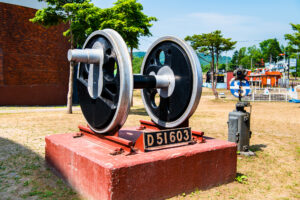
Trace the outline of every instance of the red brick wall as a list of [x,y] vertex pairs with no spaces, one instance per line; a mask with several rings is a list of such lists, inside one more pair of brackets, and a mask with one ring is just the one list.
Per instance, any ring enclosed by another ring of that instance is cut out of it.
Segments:
[[70,45],[67,40],[61,33],[67,29],[64,24],[46,29],[39,25],[29,22],[30,18],[34,17],[36,10],[20,6],[3,3],[0,3],[0,49],[2,49],[2,60],[0,55],[0,105],[52,105],[65,104],[66,102],[69,68],[66,54]]
[[[3,57],[2,50],[0,47],[0,86],[4,84],[3,71]],[[0,94],[1,96],[1,92]]]

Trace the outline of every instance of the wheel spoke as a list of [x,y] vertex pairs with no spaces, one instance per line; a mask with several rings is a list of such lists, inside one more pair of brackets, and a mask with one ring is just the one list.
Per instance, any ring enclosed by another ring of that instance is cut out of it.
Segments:
[[81,77],[80,77],[76,80],[80,81],[84,86],[85,84],[85,87],[88,87],[88,84],[86,80]]
[[171,66],[172,64],[172,53],[171,48],[167,49],[166,48],[165,55],[165,65]]
[[162,120],[167,121],[168,119],[169,102],[169,98],[166,98],[160,97],[159,112],[159,118]]
[[112,110],[116,109],[117,106],[110,100],[106,98],[100,97],[98,98]]
[[112,93],[108,88],[104,88],[104,92],[111,98],[108,99],[111,99],[113,101],[116,95],[117,94]]

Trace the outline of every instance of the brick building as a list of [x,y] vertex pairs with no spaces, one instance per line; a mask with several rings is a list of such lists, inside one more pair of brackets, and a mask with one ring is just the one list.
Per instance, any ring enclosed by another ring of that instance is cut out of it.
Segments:
[[46,29],[39,25],[28,22],[34,16],[36,9],[29,8],[17,5],[9,4],[0,2],[0,105],[59,105],[66,104],[68,83],[69,64],[67,60],[67,52],[69,45],[67,40],[61,33],[67,29],[64,24]]

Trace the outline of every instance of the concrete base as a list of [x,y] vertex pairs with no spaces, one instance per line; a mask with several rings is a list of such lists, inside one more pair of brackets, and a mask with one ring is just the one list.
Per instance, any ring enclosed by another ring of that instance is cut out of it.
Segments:
[[255,156],[257,155],[253,152],[249,150],[250,151],[244,151],[244,152],[242,151],[238,154],[240,155],[249,157],[250,156]]
[[166,149],[143,153],[137,153],[132,155],[114,154],[108,146],[85,136],[77,138],[72,138],[73,134],[60,134],[46,137],[46,161],[52,167],[76,190],[82,195],[89,199],[125,199],[137,200],[144,199],[162,199],[174,196],[183,192],[188,193],[193,191],[197,188],[204,189],[221,184],[233,181],[236,175],[237,151],[235,143],[208,138],[206,138],[206,143],[196,144]]

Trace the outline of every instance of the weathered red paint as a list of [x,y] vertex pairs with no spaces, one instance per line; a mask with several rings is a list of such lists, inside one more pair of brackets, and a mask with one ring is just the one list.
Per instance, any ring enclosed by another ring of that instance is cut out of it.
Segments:
[[[184,192],[188,193],[196,189],[203,189],[233,181],[236,173],[236,144],[229,142],[210,138],[206,138],[206,143],[190,145],[149,152],[138,152],[132,155],[114,154],[114,151],[105,144],[95,139],[84,136],[83,137],[73,138],[73,134],[61,134],[46,136],[46,161],[51,166],[74,188],[85,197],[91,199],[116,199],[120,200],[125,199],[162,199],[176,195]],[[134,129],[122,129],[123,133],[130,132]]]
[[[84,135],[88,137],[88,138],[92,138],[108,145],[112,147],[109,147],[120,153],[124,151],[127,153],[134,153],[139,150],[140,151],[145,152],[144,143],[144,136],[142,133],[145,131],[152,131],[163,130],[162,128],[157,126],[155,123],[148,121],[140,120],[141,125],[137,128],[127,131],[121,130],[116,132],[112,132],[109,134],[99,134],[90,129],[88,126],[84,126],[80,125],[78,127],[81,133],[77,133],[72,137],[79,137]],[[192,130],[193,141],[199,143],[205,142],[205,138],[203,138],[204,132]],[[188,125],[188,121],[187,119],[183,125]]]

